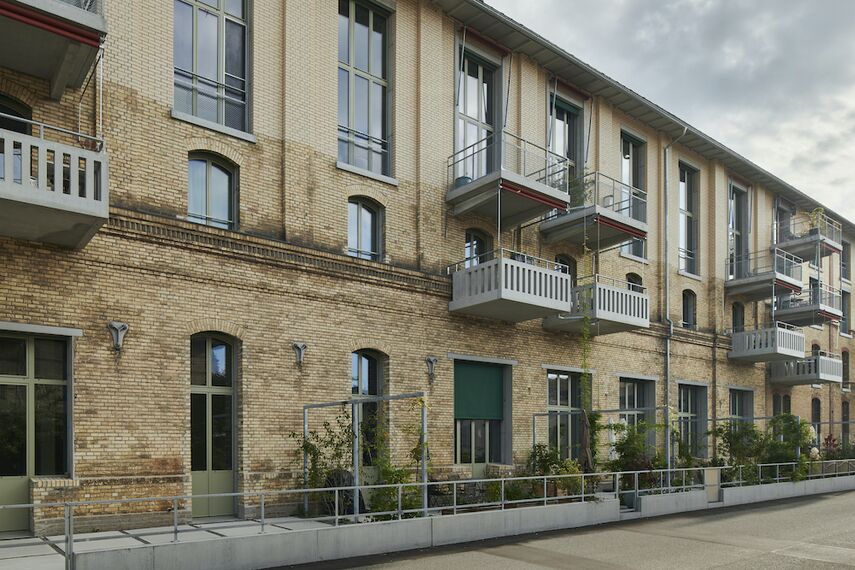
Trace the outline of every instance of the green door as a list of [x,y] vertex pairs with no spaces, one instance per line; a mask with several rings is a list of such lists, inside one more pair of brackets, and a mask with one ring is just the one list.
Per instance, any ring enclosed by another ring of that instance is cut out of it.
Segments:
[[455,451],[455,463],[471,465],[473,477],[479,478],[484,476],[487,463],[502,463],[502,439],[504,407],[504,366],[479,362],[455,361],[454,374]]
[[[38,337],[8,334],[0,336],[0,504],[29,504],[29,482],[32,477],[45,477],[68,476],[68,401],[67,392],[69,351],[67,339],[54,337]],[[30,511],[26,509],[2,509],[0,513],[0,532],[28,530]]]
[[[234,451],[234,398],[233,394],[234,366],[234,352],[231,343],[223,337],[208,335],[196,335],[191,341],[191,473],[193,496],[235,492]],[[194,499],[192,503],[192,516],[197,517],[233,515],[235,511],[235,496]]]

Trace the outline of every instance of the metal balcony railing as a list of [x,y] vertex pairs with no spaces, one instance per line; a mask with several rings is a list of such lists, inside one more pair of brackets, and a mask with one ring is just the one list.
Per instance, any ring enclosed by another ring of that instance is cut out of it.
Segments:
[[799,257],[778,249],[770,251],[765,250],[739,255],[731,255],[726,261],[726,280],[731,281],[758,276],[767,273],[775,273],[783,275],[797,281],[802,281],[802,268],[804,261]]
[[102,16],[104,15],[103,8],[103,0],[57,0],[60,2],[88,12]]
[[752,330],[733,331],[731,358],[758,359],[762,356],[787,355],[799,357],[805,353],[805,337],[802,329],[782,322],[778,322],[773,326]]
[[800,293],[790,295],[781,299],[779,309],[783,310],[819,306],[824,306],[838,311],[842,311],[842,298],[840,289],[835,288],[825,284],[820,284],[809,288]]
[[577,286],[573,288],[573,310],[571,315],[582,317],[586,315],[599,319],[612,319],[649,320],[649,299],[646,293],[646,288],[638,284],[597,274],[579,278]]
[[505,170],[566,193],[569,186],[571,163],[567,158],[552,152],[543,147],[521,138],[506,131],[499,131],[456,152],[446,161],[449,188],[459,188],[481,177],[499,170]]
[[575,179],[570,182],[568,189],[570,200],[570,209],[597,205],[641,222],[647,223],[647,194],[642,190],[621,182],[600,172],[594,172],[579,178]]
[[771,371],[772,381],[793,382],[799,381],[808,382],[842,382],[843,374],[843,364],[840,355],[819,351],[801,360],[784,361],[772,363]]
[[836,221],[824,214],[811,214],[810,219],[805,219],[784,224],[776,223],[776,243],[782,243],[807,237],[817,235],[835,242],[839,244],[842,243],[842,225]]

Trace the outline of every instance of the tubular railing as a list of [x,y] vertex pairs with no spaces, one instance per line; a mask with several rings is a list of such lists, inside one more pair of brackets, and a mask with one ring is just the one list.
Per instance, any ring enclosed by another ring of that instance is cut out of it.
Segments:
[[103,16],[103,0],[57,0],[60,2],[91,13]]
[[793,255],[779,249],[770,251],[765,250],[739,255],[733,255],[726,259],[726,281],[745,278],[773,272],[783,275],[801,282],[803,261],[800,257]]
[[460,187],[501,168],[566,193],[568,189],[571,162],[567,158],[552,152],[545,148],[505,131],[498,131],[454,153],[447,161],[447,174],[449,187]]
[[822,305],[840,311],[842,310],[842,297],[840,289],[824,284],[820,284],[809,288],[797,294],[789,295],[781,299],[780,306],[780,310],[789,309],[794,309],[809,306],[817,306]]
[[829,239],[839,244],[842,243],[842,224],[824,214],[814,215],[812,219],[804,219],[797,221],[792,221],[788,224],[778,224],[776,236],[778,243],[782,243],[792,240],[801,239],[809,236],[816,235]]
[[586,207],[596,205],[624,215],[641,222],[647,222],[647,195],[645,191],[619,181],[600,172],[593,172],[582,177],[572,180],[569,185],[570,209]]

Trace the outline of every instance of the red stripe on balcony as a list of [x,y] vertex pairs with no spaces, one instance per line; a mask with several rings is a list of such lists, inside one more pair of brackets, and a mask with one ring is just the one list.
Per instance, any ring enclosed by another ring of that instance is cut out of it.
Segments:
[[55,34],[77,42],[97,48],[100,47],[100,37],[98,33],[85,30],[39,12],[3,2],[0,5],[0,15]]
[[648,233],[600,215],[595,217],[595,222],[603,225],[609,227],[616,229],[633,237],[643,239],[647,237]]
[[776,279],[775,282],[776,287],[781,287],[790,291],[798,293],[802,291],[802,287],[793,284],[782,280]]
[[525,188],[509,182],[504,179],[500,181],[500,187],[504,190],[515,193],[520,196],[548,206],[551,208],[563,209],[567,206],[566,202],[550,198],[539,193]]

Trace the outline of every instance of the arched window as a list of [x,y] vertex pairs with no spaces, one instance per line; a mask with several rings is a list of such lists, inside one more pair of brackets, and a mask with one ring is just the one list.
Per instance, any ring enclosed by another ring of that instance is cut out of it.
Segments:
[[811,405],[811,423],[813,426],[816,433],[816,443],[822,442],[821,407],[821,402],[819,398],[812,398]]
[[732,306],[732,328],[733,332],[740,332],[744,330],[745,324],[745,309],[743,304],[738,302],[734,302]]
[[[382,368],[383,356],[379,353],[369,350],[359,350],[352,353],[351,358],[352,380],[352,394],[356,396],[379,396],[383,394],[383,372]],[[373,459],[376,455],[378,443],[378,425],[381,408],[380,403],[375,401],[362,403],[358,408],[363,464],[367,466],[373,465]]]
[[566,255],[559,255],[555,257],[556,269],[557,271],[570,275],[571,286],[576,286],[578,274],[577,271],[577,263],[574,257]]
[[488,235],[481,231],[476,229],[469,229],[465,231],[464,260],[465,267],[470,267],[492,259],[492,239]]
[[849,449],[850,443],[850,406],[848,401],[844,400],[842,403],[841,418],[842,425],[841,432],[841,443],[846,451]]
[[[234,493],[235,421],[235,403],[234,398],[237,363],[234,339],[222,334],[212,332],[193,335],[190,341],[190,379],[191,473],[193,490],[198,494]],[[234,510],[234,500],[221,498],[193,499],[193,516],[215,516],[232,514]]]
[[811,346],[811,352],[812,356],[819,356],[821,352],[821,348],[819,344],[814,342]]
[[773,410],[772,415],[775,416],[782,414],[782,396],[777,393],[773,393]]
[[787,394],[782,396],[782,407],[783,413],[787,414],[791,414],[791,396]]
[[850,389],[850,355],[849,351],[844,349],[841,354],[842,364],[842,389]]
[[687,289],[682,292],[682,327],[690,329],[697,329],[697,304],[695,292]]
[[348,208],[348,255],[362,259],[377,261],[382,260],[382,251],[381,234],[383,207],[372,200],[362,197],[354,197],[349,199]]
[[225,160],[210,154],[194,153],[189,156],[188,167],[189,184],[188,189],[188,220],[198,223],[225,229],[235,229],[237,225],[237,167]]
[[626,276],[626,281],[628,285],[628,290],[639,292],[643,292],[643,279],[639,274],[635,273],[627,273]]
[[[32,111],[28,106],[21,102],[6,95],[0,94],[0,114],[27,120],[32,120]],[[23,134],[31,134],[31,126],[27,123],[8,117],[0,116],[0,129],[2,129]]]

